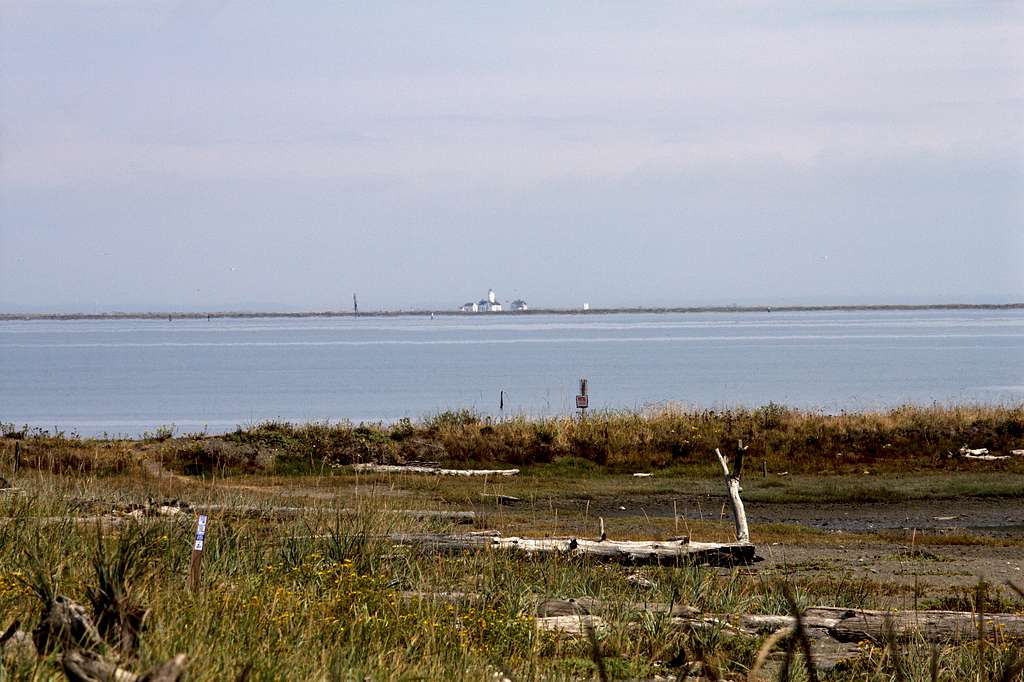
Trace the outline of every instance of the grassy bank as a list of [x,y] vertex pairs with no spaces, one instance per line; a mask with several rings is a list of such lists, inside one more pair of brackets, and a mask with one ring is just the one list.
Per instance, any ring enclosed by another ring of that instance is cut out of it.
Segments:
[[[757,410],[596,414],[583,421],[568,419],[492,421],[464,411],[393,424],[262,424],[223,435],[155,433],[138,440],[87,439],[2,427],[0,473],[13,488],[0,493],[0,634],[16,619],[27,632],[40,623],[42,594],[61,593],[91,608],[99,577],[116,586],[127,608],[149,609],[136,651],[120,655],[123,666],[143,671],[180,652],[189,655],[188,679],[397,679],[528,680],[607,679],[675,679],[700,669],[706,679],[744,679],[766,635],[741,636],[720,623],[707,628],[683,628],[664,613],[640,612],[636,603],[684,605],[706,614],[788,613],[787,590],[799,606],[1024,611],[1024,602],[1006,581],[1022,542],[1011,533],[939,528],[831,531],[790,521],[773,522],[763,504],[886,503],[986,495],[1024,497],[1024,457],[985,463],[947,456],[965,444],[1003,454],[1022,447],[1023,408],[935,407],[830,416],[770,406]],[[745,491],[754,540],[766,562],[736,569],[670,565],[637,569],[566,557],[529,558],[490,551],[446,556],[390,543],[388,534],[482,530],[519,534],[594,537],[600,515],[614,539],[690,536],[707,542],[732,540],[714,448],[732,449],[739,438],[750,444]],[[820,680],[930,679],[933,664],[939,679],[1011,679],[1021,642],[1002,638],[983,644],[969,638],[934,649],[917,639],[894,646],[866,641]],[[343,465],[368,460],[389,462],[436,461],[458,467],[488,462],[524,465],[522,476],[499,480],[453,479],[407,474],[363,474]],[[547,598],[601,599],[608,610],[594,640],[537,629],[537,604]],[[0,656],[0,679],[57,679],[60,653],[25,657],[8,652]],[[193,594],[185,585],[196,520],[192,505],[217,505],[210,514],[201,590]],[[473,526],[458,528],[397,513],[401,509],[477,511]],[[164,517],[153,510],[173,499],[183,512]],[[998,569],[1002,578],[978,589],[977,580]],[[511,507],[495,503],[497,494],[521,498]],[[641,467],[659,472],[649,479],[628,475]],[[807,679],[798,662],[792,679]],[[300,512],[279,516],[282,505]]]
[[[389,545],[387,533],[453,530],[394,514],[390,492],[369,485],[344,498],[355,514],[335,515],[333,499],[297,518],[216,514],[209,521],[201,590],[195,595],[185,587],[195,516],[124,518],[116,527],[74,521],[106,507],[144,502],[147,496],[240,506],[264,506],[274,500],[247,487],[124,474],[101,477],[56,475],[36,471],[19,478],[20,494],[0,497],[0,631],[16,619],[28,630],[38,622],[41,602],[34,592],[56,591],[88,606],[99,571],[119,582],[126,605],[149,609],[137,652],[122,658],[123,665],[141,671],[184,651],[190,658],[189,680],[274,679],[351,680],[374,679],[437,679],[494,680],[498,671],[515,680],[597,679],[602,666],[609,679],[673,679],[698,665],[708,679],[744,679],[764,638],[738,636],[722,625],[691,630],[672,623],[667,614],[638,613],[636,603],[685,605],[704,613],[788,613],[784,591],[790,589],[800,607],[815,605],[898,609],[955,607],[1020,612],[1024,604],[1007,586],[989,585],[982,589],[929,590],[926,574],[919,581],[894,583],[833,569],[806,574],[794,566],[778,571],[669,566],[634,569],[559,557],[532,559],[491,552],[444,557]],[[911,640],[894,652],[868,642],[822,679],[841,680],[928,679],[933,653],[926,644]],[[1003,639],[981,646],[970,640],[937,648],[934,656],[940,679],[997,679],[1014,659],[1019,643]],[[539,631],[535,626],[537,603],[545,598],[591,597],[607,603],[606,624],[596,634],[597,652],[587,639]],[[49,679],[59,674],[55,655],[39,658],[6,657],[0,667],[0,679]],[[786,538],[786,528],[766,529],[767,537]],[[935,564],[935,560],[907,561],[908,569]],[[798,662],[793,679],[807,679]],[[693,528],[705,537],[713,527]]]
[[[404,419],[391,425],[376,424],[267,422],[215,437],[204,434],[176,435],[167,427],[139,441],[82,439],[3,426],[0,456],[10,462],[18,443],[22,466],[53,471],[124,471],[136,464],[135,452],[143,450],[184,474],[291,473],[322,473],[332,467],[367,461],[390,463],[433,461],[456,466],[485,463],[517,465],[545,463],[567,459],[597,465],[602,471],[677,468],[703,463],[715,447],[729,448],[742,439],[749,447],[750,466],[795,474],[850,474],[869,468],[884,470],[974,470],[978,464],[955,457],[960,447],[985,448],[998,455],[1024,448],[1024,406],[906,406],[891,410],[829,415],[771,404],[758,409],[676,410],[595,413],[582,420],[570,418],[492,420],[466,410],[445,412],[419,421]],[[985,463],[988,471],[1024,471],[1024,457]]]

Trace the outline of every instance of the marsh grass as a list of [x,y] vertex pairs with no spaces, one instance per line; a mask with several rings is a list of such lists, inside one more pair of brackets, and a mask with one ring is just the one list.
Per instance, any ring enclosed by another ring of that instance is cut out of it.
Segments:
[[[181,651],[190,655],[190,680],[234,679],[246,669],[251,679],[492,679],[496,670],[506,670],[514,680],[595,678],[601,665],[609,679],[636,679],[680,672],[681,661],[700,661],[705,670],[725,678],[743,676],[754,661],[761,640],[734,636],[723,627],[687,630],[673,626],[664,614],[636,613],[634,603],[687,604],[704,612],[784,614],[814,604],[870,608],[905,607],[912,601],[905,587],[841,574],[777,577],[747,571],[683,566],[651,567],[640,571],[655,587],[641,587],[628,579],[637,570],[560,557],[532,559],[490,552],[442,556],[392,546],[386,537],[393,532],[430,532],[445,528],[393,513],[396,501],[377,490],[345,501],[355,513],[335,514],[336,500],[325,500],[301,517],[210,515],[201,589],[194,595],[185,588],[195,518],[191,515],[126,519],[116,526],[75,523],[73,517],[96,513],[82,508],[81,498],[115,500],[120,504],[140,503],[155,492],[181,492],[177,479],[53,475],[36,471],[18,479],[23,494],[0,496],[0,516],[14,521],[0,524],[0,632],[15,618],[31,629],[39,617],[38,584],[88,605],[127,604],[114,614],[147,608],[131,667],[143,670]],[[599,658],[588,640],[540,632],[533,626],[536,602],[549,598],[592,597],[610,603],[606,628],[594,632]],[[996,673],[1010,664],[1010,642],[997,641],[989,647],[942,647],[937,660],[942,679],[975,679],[982,669]],[[862,655],[822,679],[893,680],[893,658],[876,645],[865,645]],[[272,501],[257,491],[220,487],[212,481],[188,491],[193,501],[246,506],[270,505]],[[51,657],[5,664],[10,679],[48,679],[59,670]],[[901,667],[909,679],[927,679],[929,659],[922,644],[904,645]],[[987,591],[984,609],[1020,607],[1012,592]],[[973,591],[951,591],[942,606],[978,607]],[[800,662],[793,661],[794,680],[807,676]],[[452,592],[474,595],[473,599],[447,599]],[[785,527],[763,529],[784,537]],[[717,521],[700,528],[712,532]]]
[[391,424],[307,423],[264,422],[223,435],[190,434],[177,437],[167,428],[141,441],[89,439],[4,426],[1,434],[0,461],[10,461],[15,443],[20,443],[25,467],[60,473],[115,473],[129,470],[136,462],[131,452],[142,449],[181,473],[225,476],[248,472],[287,474],[321,474],[335,467],[356,462],[440,461],[454,466],[487,463],[518,465],[550,463],[551,471],[586,477],[602,473],[657,468],[683,477],[702,465],[713,448],[743,440],[750,445],[747,466],[777,472],[827,474],[917,470],[1002,471],[1024,472],[1024,457],[982,464],[949,456],[962,446],[985,447],[1000,454],[1024,447],[1024,406],[959,405],[905,406],[889,410],[826,414],[771,404],[755,409],[688,410],[680,408],[663,408],[632,412],[595,412],[582,419],[568,417],[535,419],[520,417],[496,420],[465,410],[443,412],[419,421],[403,419]]
[[[741,438],[751,445],[743,497],[754,503],[885,502],[973,495],[1024,496],[1022,459],[978,464],[938,456],[963,444],[1000,451],[1021,447],[1022,408],[903,408],[889,412],[829,416],[770,406],[756,410],[592,414],[585,422],[568,419],[492,421],[465,411],[385,425],[267,423],[221,436],[160,434],[144,441],[97,440],[5,429],[0,444],[0,472],[8,476],[18,447],[17,494],[0,494],[0,633],[16,619],[29,629],[38,621],[41,601],[59,592],[90,606],[109,632],[130,624],[133,640],[125,649],[134,669],[146,669],[181,651],[190,655],[192,680],[249,679],[493,679],[497,670],[516,680],[593,678],[638,679],[679,674],[697,661],[709,677],[742,678],[756,658],[762,640],[733,636],[724,626],[687,630],[673,626],[667,615],[635,612],[634,603],[685,604],[708,613],[784,614],[810,606],[1021,611],[1024,601],[1014,592],[992,585],[982,595],[959,587],[925,595],[915,584],[854,576],[821,559],[819,569],[806,574],[785,563],[774,573],[671,565],[641,569],[655,587],[643,588],[628,579],[635,569],[556,557],[534,559],[487,552],[442,557],[390,544],[389,533],[451,531],[451,527],[394,513],[402,508],[478,508],[480,525],[511,532],[597,536],[597,514],[604,514],[615,539],[662,537],[683,533],[711,541],[731,541],[732,524],[722,513],[722,485],[707,456],[714,446]],[[991,644],[965,643],[931,650],[925,642],[865,643],[860,654],[820,679],[930,680],[933,661],[939,679],[1013,679],[1020,643],[998,639]],[[289,503],[310,508],[301,516],[280,518],[268,513],[211,514],[199,592],[185,589],[195,516],[126,518],[124,510],[170,500],[261,509]],[[593,597],[611,604],[605,628],[593,632],[593,641],[541,632],[533,625],[536,603],[548,598]],[[443,480],[423,476],[355,474],[343,465],[355,461],[406,461],[416,459],[455,465],[517,464],[522,476],[505,480]],[[758,543],[806,543],[827,548],[868,538],[785,524],[761,523],[756,532]],[[1020,540],[959,534],[916,534],[907,570],[919,571],[920,545],[1020,545]],[[6,660],[0,679],[48,679],[59,671],[52,657],[29,661]],[[482,493],[513,495],[524,500],[518,507],[480,507]],[[77,517],[109,516],[118,509],[120,525],[77,523]],[[898,548],[909,543],[901,533],[871,535]],[[795,656],[789,666],[794,679],[808,679],[805,664]],[[687,491],[689,508],[675,514],[680,491]],[[655,470],[655,478],[633,479],[636,470]],[[452,593],[475,595],[472,599],[450,599]],[[770,477],[758,476],[763,460]]]

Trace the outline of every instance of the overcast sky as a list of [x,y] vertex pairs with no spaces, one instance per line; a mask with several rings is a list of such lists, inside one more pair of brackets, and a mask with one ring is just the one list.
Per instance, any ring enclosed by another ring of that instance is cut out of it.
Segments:
[[0,7],[0,308],[108,309],[126,306],[348,308],[355,290],[363,307],[453,307],[495,289],[502,300],[523,297],[533,305],[681,305],[715,303],[1024,300],[1024,3],[1018,2],[571,2],[151,2],[130,1],[4,2]]

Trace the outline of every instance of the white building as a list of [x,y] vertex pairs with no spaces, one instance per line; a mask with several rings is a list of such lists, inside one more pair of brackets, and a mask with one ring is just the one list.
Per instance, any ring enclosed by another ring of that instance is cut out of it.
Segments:
[[478,304],[479,310],[483,312],[502,312],[502,304],[496,300],[496,296],[493,290],[489,288],[487,299],[481,300]]
[[521,299],[516,299],[511,303],[510,308],[513,311],[527,311],[528,309],[527,303]]
[[[493,290],[489,288],[486,300],[485,298],[475,303],[470,302],[464,304],[459,308],[463,312],[501,312],[503,308],[502,304],[497,299]],[[523,304],[525,310],[525,302],[518,301]]]

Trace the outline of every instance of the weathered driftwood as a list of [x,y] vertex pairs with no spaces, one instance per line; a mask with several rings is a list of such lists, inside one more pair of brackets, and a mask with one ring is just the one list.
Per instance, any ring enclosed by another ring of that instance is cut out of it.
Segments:
[[[839,608],[835,607],[811,607],[802,613],[802,624],[812,635],[825,636],[839,642],[884,641],[890,631],[899,638],[919,638],[932,642],[945,642],[975,639],[979,636],[979,615],[971,612],[937,611],[889,611]],[[796,626],[794,617],[787,615],[731,614],[702,614],[686,606],[658,604],[614,604],[586,598],[571,600],[544,600],[538,608],[538,627],[557,630],[563,621],[546,619],[579,616],[599,619],[602,613],[669,613],[673,625],[689,627],[721,627],[741,634],[756,635]],[[981,632],[987,638],[1024,638],[1024,615],[1008,614],[984,614]]]
[[740,495],[742,489],[740,483],[746,448],[740,440],[734,461],[732,474],[730,473],[727,461],[717,447],[715,451],[723,471],[733,512],[737,542],[744,543],[749,543],[749,533],[745,511]]
[[[1024,616],[1009,614],[979,614],[968,612],[940,611],[896,611],[846,610],[835,626],[830,628],[830,635],[841,641],[883,640],[889,626],[898,636],[919,635],[929,641],[953,641],[979,637],[979,623],[982,635],[991,638],[1024,638]],[[842,609],[819,609],[818,612],[838,612]]]
[[3,666],[12,664],[15,666],[26,665],[33,661],[37,658],[36,648],[29,633],[20,629],[20,621],[16,620],[0,635],[0,670]]
[[[37,655],[47,655],[59,649],[61,665],[68,679],[74,682],[176,682],[184,672],[186,664],[186,655],[179,654],[160,666],[141,674],[134,673],[120,667],[117,660],[99,652],[110,650],[84,606],[58,594],[44,603],[44,610],[38,626],[33,630],[31,647]],[[0,648],[4,653],[11,641],[20,639],[23,649],[27,644],[27,637],[14,624],[4,633]]]
[[588,631],[601,632],[607,629],[607,622],[602,617],[588,614],[570,614],[539,617],[535,620],[536,627],[541,631],[556,632],[563,634],[577,636],[584,636]]
[[[124,514],[118,514],[59,517],[12,517],[0,518],[0,525],[11,523],[23,524],[30,518],[32,523],[45,526],[62,524],[114,526],[144,520],[171,519],[185,513],[195,513],[218,514],[227,516],[266,517],[294,517],[308,514],[351,515],[357,514],[359,510],[345,509],[328,509],[309,507],[275,507],[212,505],[196,505],[187,512],[179,510],[173,513],[151,515],[138,510]],[[470,524],[475,522],[477,512],[471,511],[420,510],[391,510],[384,513],[426,520],[448,521],[460,524]]]
[[999,456],[990,454],[990,451],[986,448],[971,449],[965,445],[959,449],[958,454],[962,457],[966,459],[985,461],[997,461],[1010,459],[1010,455],[1005,455]]
[[353,470],[358,472],[381,473],[410,473],[446,476],[514,476],[519,475],[519,469],[493,469],[489,470],[479,469],[449,469],[430,466],[387,465],[367,463],[368,464],[353,464]]
[[522,501],[521,498],[513,496],[489,493],[481,493],[482,498],[487,501],[493,501],[500,505],[511,505]]
[[596,560],[631,565],[661,564],[679,562],[719,565],[733,565],[753,562],[757,559],[754,545],[750,543],[746,517],[740,494],[740,484],[745,448],[740,441],[731,474],[726,460],[719,450],[715,451],[723,469],[735,520],[737,541],[729,543],[691,542],[689,538],[663,541],[612,541],[607,538],[602,517],[600,540],[573,538],[545,538],[503,537],[495,532],[487,535],[471,534],[452,535],[432,534],[395,534],[389,537],[394,543],[440,553],[461,553],[467,551],[500,550],[521,552],[530,555],[554,554],[574,557],[587,556]]
[[597,560],[630,565],[664,564],[673,562],[704,563],[715,565],[730,565],[753,562],[755,558],[755,547],[748,542],[723,543],[591,540],[572,538],[550,538],[540,539],[498,536],[426,534],[393,534],[390,539],[396,544],[415,547],[439,553],[460,553],[467,551],[498,550],[521,552],[530,555],[548,555],[559,554],[571,557],[591,557]]
[[[735,614],[705,614],[688,605],[653,602],[612,602],[586,597],[573,599],[542,599],[537,604],[535,622],[537,629],[574,636],[586,636],[588,631],[600,632],[607,629],[609,618],[639,621],[644,614],[664,614],[673,628],[725,631],[739,636],[758,637],[769,634],[758,657],[761,666],[774,649],[795,632],[796,618],[787,615]],[[976,639],[978,635],[978,616],[969,612],[927,611],[896,612],[825,607],[811,607],[801,614],[802,627],[812,649],[812,660],[818,669],[829,669],[840,661],[860,652],[857,643],[864,641],[886,642],[891,631],[898,639],[918,639],[937,643]],[[988,639],[1024,637],[1024,616],[1011,614],[986,614],[982,633]],[[486,598],[483,594],[457,592],[402,592],[404,601],[437,601],[465,605],[479,603]]]
[[16,620],[0,635],[0,648],[19,631],[20,621]]
[[44,604],[44,611],[37,627],[33,630],[32,635],[36,650],[41,654],[47,654],[58,648],[98,648],[103,645],[103,641],[90,616],[83,606],[61,595],[56,595],[48,604]]
[[[282,507],[238,506],[214,504],[194,505],[189,508],[196,513],[255,516],[273,516],[277,517],[298,516],[309,514],[349,515],[358,514],[359,510],[343,508],[339,509],[308,507]],[[421,510],[393,509],[382,513],[428,520],[436,520],[453,521],[459,523],[473,523],[476,517],[476,513],[471,511]]]
[[63,653],[61,657],[61,665],[70,682],[175,682],[180,679],[185,670],[187,659],[184,654],[179,654],[158,667],[141,674],[133,673],[120,667],[113,661],[95,652],[81,649],[73,649]]
[[[977,638],[979,615],[971,612],[937,611],[886,611],[817,606],[806,609],[802,614],[802,625],[809,630],[819,629],[826,631],[829,637],[841,642],[884,641],[890,628],[899,637],[920,637],[928,641],[941,642]],[[615,602],[588,597],[572,599],[545,598],[537,603],[536,614],[541,628],[557,630],[567,620],[544,620],[574,616],[599,618],[603,615],[637,617],[645,613],[667,614],[674,625],[690,627],[721,627],[741,634],[754,635],[772,632],[795,625],[795,619],[789,615],[737,614],[705,614],[688,605],[659,602]],[[987,637],[1024,638],[1024,614],[984,614],[983,634]],[[402,597],[407,600],[437,600],[455,604],[468,604],[484,600],[484,595],[464,592],[417,592],[402,592]]]
[[[984,616],[984,626],[979,631],[977,614],[966,612],[892,612],[821,607],[810,608],[801,614],[801,628],[793,616],[745,614],[712,614],[686,613],[686,607],[657,605],[653,610],[663,613],[667,610],[671,613],[670,622],[673,627],[701,630],[707,629],[754,637],[769,634],[762,646],[749,679],[758,679],[757,672],[770,654],[781,642],[800,631],[810,659],[816,669],[830,669],[839,662],[859,653],[858,643],[863,641],[886,642],[893,636],[902,640],[919,638],[934,644],[973,640],[981,633],[987,640],[1024,639],[1024,616],[1009,614],[989,614]],[[593,600],[588,604],[582,600],[547,600],[541,603],[535,623],[540,630],[584,637],[589,632],[606,630],[608,623],[604,617],[593,612],[637,614],[653,609],[607,605]]]

